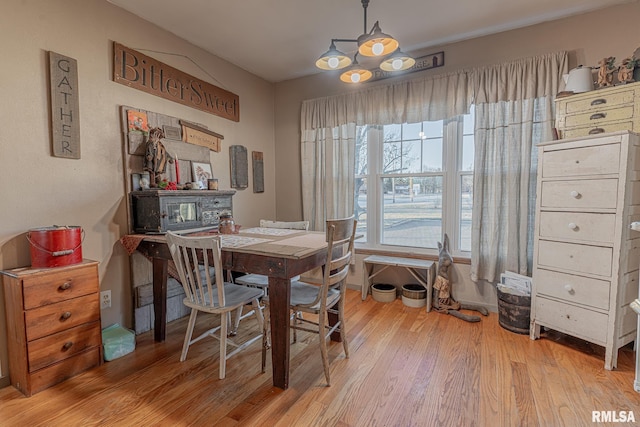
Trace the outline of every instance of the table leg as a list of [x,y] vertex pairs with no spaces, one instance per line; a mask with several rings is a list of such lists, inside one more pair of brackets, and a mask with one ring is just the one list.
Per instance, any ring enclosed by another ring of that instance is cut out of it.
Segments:
[[282,389],[287,389],[289,384],[290,333],[289,324],[290,318],[289,314],[290,298],[290,280],[286,279],[278,279],[269,277],[269,296],[271,339],[273,385]]
[[165,340],[166,332],[166,309],[167,287],[167,272],[168,260],[166,259],[154,257],[152,262],[153,266],[153,292],[154,314],[154,341],[161,342]]

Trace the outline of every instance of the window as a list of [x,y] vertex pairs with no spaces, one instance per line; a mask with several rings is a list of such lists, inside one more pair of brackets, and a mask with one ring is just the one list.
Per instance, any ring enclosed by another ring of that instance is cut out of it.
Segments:
[[372,247],[392,246],[405,248],[436,249],[445,232],[449,235],[454,253],[470,251],[472,202],[473,198],[474,122],[473,110],[470,114],[443,121],[397,124],[380,126],[372,125],[358,127],[356,141],[355,213],[358,219],[358,234],[365,236],[357,242],[365,242]]

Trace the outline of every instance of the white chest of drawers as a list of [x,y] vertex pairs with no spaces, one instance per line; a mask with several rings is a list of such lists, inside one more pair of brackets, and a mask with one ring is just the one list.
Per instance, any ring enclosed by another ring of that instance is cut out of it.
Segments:
[[629,223],[640,220],[640,136],[624,131],[542,143],[539,147],[531,320],[530,338],[540,338],[541,325],[605,347],[605,369],[616,368],[618,349],[635,339],[637,317],[629,305],[638,294],[638,278],[640,259],[640,233],[629,229]]

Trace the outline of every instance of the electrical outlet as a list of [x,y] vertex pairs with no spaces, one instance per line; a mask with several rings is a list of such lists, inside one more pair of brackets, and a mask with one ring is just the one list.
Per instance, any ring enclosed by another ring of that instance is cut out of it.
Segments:
[[105,291],[101,291],[100,293],[101,309],[111,308],[111,290],[107,290]]

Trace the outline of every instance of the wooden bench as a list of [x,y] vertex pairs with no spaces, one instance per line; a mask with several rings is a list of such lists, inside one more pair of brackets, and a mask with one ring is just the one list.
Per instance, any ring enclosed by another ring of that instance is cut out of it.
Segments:
[[[428,313],[431,309],[432,301],[432,288],[435,275],[435,267],[436,263],[432,261],[391,256],[370,255],[363,260],[363,275],[362,300],[366,299],[373,278],[385,270],[390,267],[401,267],[405,269],[426,289],[427,297],[426,307]],[[374,266],[382,266],[375,270]],[[418,273],[423,270],[423,274]]]

